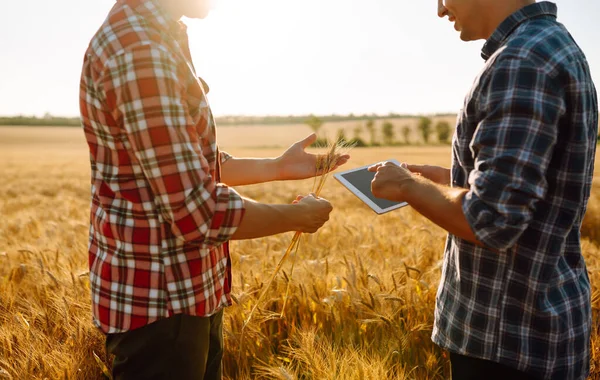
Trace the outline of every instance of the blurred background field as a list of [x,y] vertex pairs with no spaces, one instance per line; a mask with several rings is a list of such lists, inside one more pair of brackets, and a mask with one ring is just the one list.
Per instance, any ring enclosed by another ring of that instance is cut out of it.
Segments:
[[[263,313],[254,318],[240,342],[242,324],[292,237],[288,234],[262,239],[233,243],[234,305],[225,314],[225,377],[235,379],[258,378],[305,379],[443,379],[449,376],[448,357],[430,342],[435,294],[439,280],[445,233],[408,207],[379,217],[331,178],[321,194],[333,202],[335,207],[331,220],[320,232],[302,239],[293,275],[288,263],[269,291]],[[92,326],[87,271],[87,244],[89,201],[89,164],[87,147],[80,128],[0,127],[0,379],[101,379],[110,362],[104,351],[102,336]],[[221,127],[218,132],[222,148],[237,156],[269,157],[281,153],[285,147],[311,132],[305,124],[292,124],[283,126]],[[449,165],[450,147],[444,144],[419,145],[418,119],[396,119],[397,140],[402,141],[402,125],[411,127],[412,145],[354,149],[348,168],[390,158],[416,163]],[[582,232],[584,250],[594,290],[595,326],[600,324],[600,182],[597,178]],[[312,181],[272,183],[238,188],[242,194],[264,202],[288,202],[311,189]],[[325,123],[319,134],[333,139],[342,128],[351,138],[357,122]],[[593,378],[600,378],[600,336],[597,327],[593,337]],[[288,281],[290,293],[284,316],[280,314]],[[369,133],[365,128],[362,138],[368,141]]]

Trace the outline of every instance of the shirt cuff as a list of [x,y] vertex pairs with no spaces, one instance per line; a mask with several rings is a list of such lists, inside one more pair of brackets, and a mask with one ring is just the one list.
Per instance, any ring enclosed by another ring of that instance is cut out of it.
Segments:
[[233,158],[233,156],[224,151],[220,151],[220,163],[223,164],[232,158]]
[[210,245],[220,245],[230,240],[237,230],[245,214],[245,208],[243,199],[235,190],[222,184],[218,184],[216,189],[217,197],[217,203],[208,233],[205,240],[205,244]]
[[499,216],[494,211],[471,190],[465,194],[462,203],[462,211],[467,221],[478,241],[484,244],[484,246],[501,251],[507,250],[510,246],[509,240],[503,238],[502,234],[495,225],[496,220]]

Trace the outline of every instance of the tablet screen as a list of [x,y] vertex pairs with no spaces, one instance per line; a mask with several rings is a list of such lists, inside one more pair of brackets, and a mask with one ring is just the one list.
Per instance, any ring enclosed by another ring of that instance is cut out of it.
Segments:
[[341,173],[340,176],[353,185],[358,190],[362,193],[374,203],[379,207],[384,210],[388,208],[399,204],[399,202],[395,202],[384,199],[378,198],[373,195],[371,191],[371,182],[375,176],[375,172],[369,172],[367,167],[363,169],[345,173]]

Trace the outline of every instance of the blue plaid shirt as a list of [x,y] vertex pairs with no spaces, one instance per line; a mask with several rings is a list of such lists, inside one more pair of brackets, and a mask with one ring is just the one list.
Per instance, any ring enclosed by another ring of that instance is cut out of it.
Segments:
[[463,201],[463,211],[476,236],[487,248],[481,248],[454,236],[448,238],[436,304],[433,341],[451,352],[501,363],[543,379],[583,379],[589,374],[591,315],[590,284],[580,244],[580,228],[590,194],[598,129],[597,97],[585,56],[565,28],[556,21],[557,8],[553,3],[541,2],[522,8],[503,22],[484,46],[482,55],[486,62],[467,97],[459,118],[453,143],[452,186],[469,189]]

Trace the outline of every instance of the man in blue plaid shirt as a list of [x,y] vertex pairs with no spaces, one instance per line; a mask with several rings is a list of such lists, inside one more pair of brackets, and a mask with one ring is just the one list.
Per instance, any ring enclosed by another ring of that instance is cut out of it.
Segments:
[[453,143],[453,157],[451,170],[430,166],[378,164],[369,169],[377,172],[372,184],[373,193],[378,197],[407,202],[419,212],[449,232],[440,284],[437,297],[432,341],[450,351],[453,379],[584,379],[589,374],[591,315],[590,284],[580,244],[580,228],[590,194],[598,129],[597,97],[586,58],[563,25],[557,22],[557,8],[553,3],[521,0],[438,0],[439,17],[448,17],[464,41],[486,39],[482,54],[485,64],[467,97],[459,115]]

